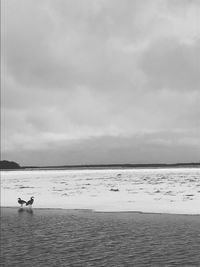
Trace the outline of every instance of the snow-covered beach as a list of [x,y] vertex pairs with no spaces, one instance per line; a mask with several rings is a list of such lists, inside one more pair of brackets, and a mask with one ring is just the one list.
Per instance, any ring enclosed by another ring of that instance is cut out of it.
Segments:
[[170,168],[168,169],[130,169],[72,170],[31,170],[9,171],[1,171],[1,206],[6,207],[10,207],[17,206],[17,198],[20,197],[23,199],[28,200],[31,196],[35,196],[34,208],[53,208],[76,209],[92,209],[96,211],[134,211],[158,213],[189,214],[200,214],[200,168]]

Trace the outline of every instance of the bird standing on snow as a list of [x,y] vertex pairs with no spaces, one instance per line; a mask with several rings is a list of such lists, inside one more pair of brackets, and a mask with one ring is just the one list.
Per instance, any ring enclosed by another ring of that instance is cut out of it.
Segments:
[[24,206],[22,205],[28,203],[20,198],[18,198],[18,202],[21,206],[22,207]]
[[28,206],[32,207],[32,205],[34,201],[34,197],[31,197],[29,201],[26,202],[26,206]]

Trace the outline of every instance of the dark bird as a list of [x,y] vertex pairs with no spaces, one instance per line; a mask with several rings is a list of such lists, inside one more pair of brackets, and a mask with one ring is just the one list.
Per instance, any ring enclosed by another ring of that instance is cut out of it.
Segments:
[[28,203],[20,198],[18,198],[18,202],[21,206],[22,207],[24,206],[22,205]]
[[34,201],[34,197],[31,197],[29,201],[26,202],[26,206],[30,205],[31,207]]

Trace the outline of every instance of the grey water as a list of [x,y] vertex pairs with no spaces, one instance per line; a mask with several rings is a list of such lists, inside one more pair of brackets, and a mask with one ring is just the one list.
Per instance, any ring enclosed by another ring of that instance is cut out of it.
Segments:
[[48,266],[147,266],[200,266],[200,216],[175,215],[157,214],[146,214],[130,212],[114,213],[108,213],[94,212],[87,210],[64,210],[42,209],[33,209],[1,208],[1,266],[11,267]]

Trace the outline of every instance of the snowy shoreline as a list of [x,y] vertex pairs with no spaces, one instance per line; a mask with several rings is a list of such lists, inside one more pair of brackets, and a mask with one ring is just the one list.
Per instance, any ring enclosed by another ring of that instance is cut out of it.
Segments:
[[17,198],[20,197],[27,200],[33,195],[35,197],[34,208],[59,209],[81,209],[93,210],[99,212],[131,212],[177,214],[181,214],[196,215],[200,214],[200,168],[184,168],[168,169],[131,169],[77,170],[51,170],[17,171],[13,172],[1,171],[1,207],[10,207],[17,206]]

